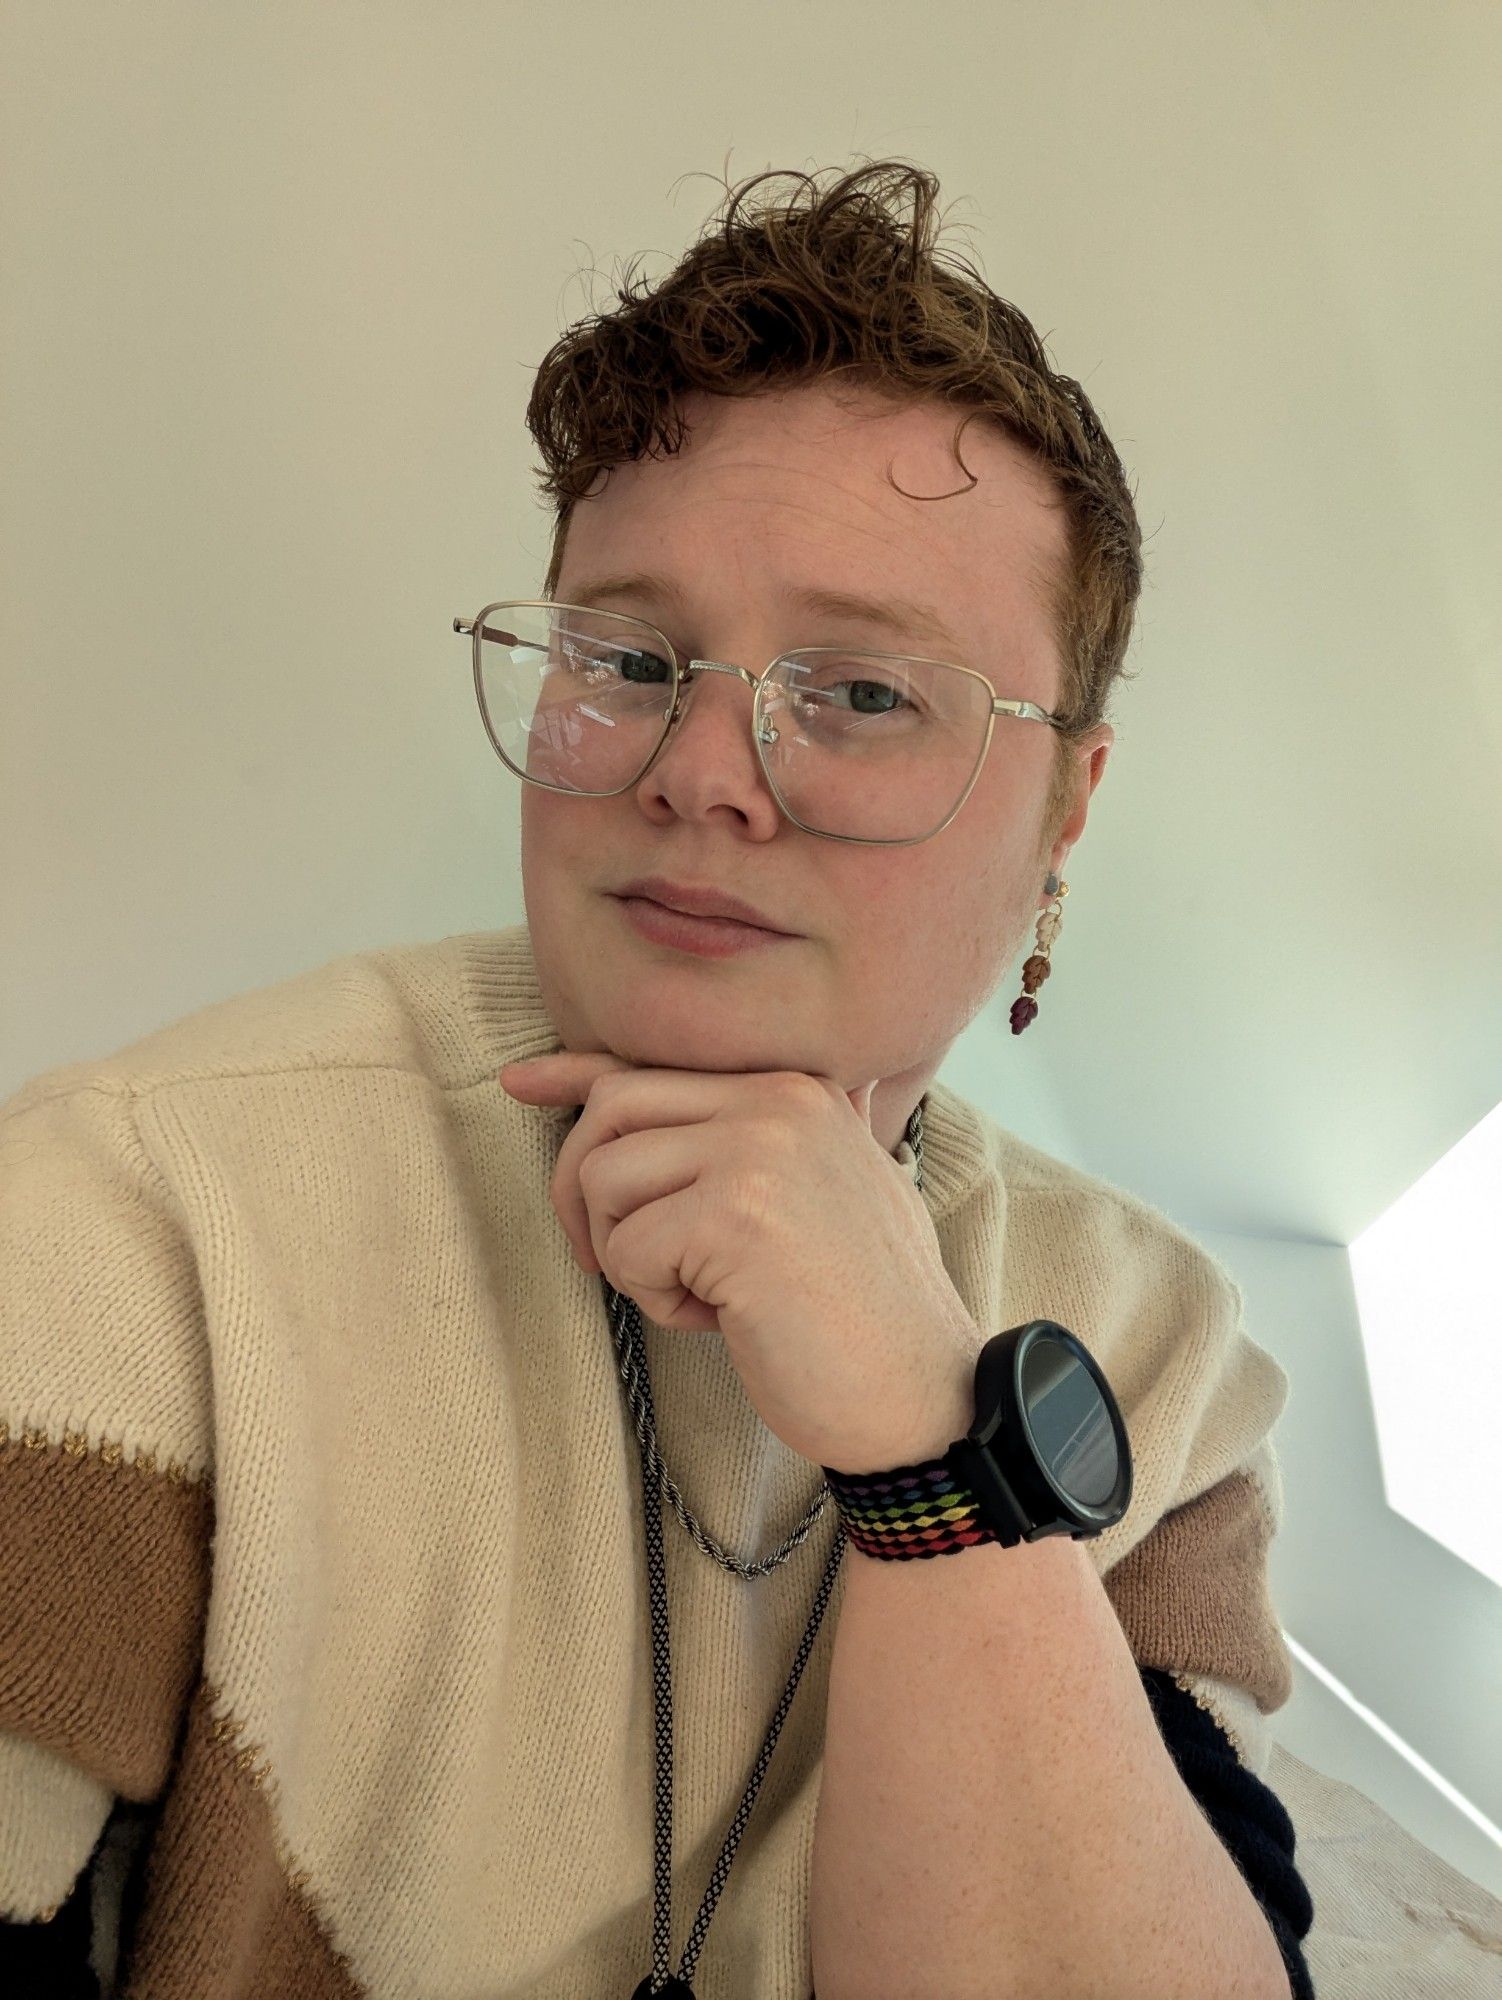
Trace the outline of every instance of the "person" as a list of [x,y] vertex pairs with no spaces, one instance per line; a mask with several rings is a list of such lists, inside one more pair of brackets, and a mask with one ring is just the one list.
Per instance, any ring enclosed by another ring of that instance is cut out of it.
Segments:
[[[1149,1205],[1028,1145],[937,1076],[1036,928],[1012,1032],[1035,1020],[1074,850],[1107,763],[1143,565],[1123,465],[1079,384],[1054,371],[1028,318],[936,245],[935,177],[885,160],[836,175],[754,176],[667,276],[566,332],[539,366],[527,411],[556,525],[541,596],[496,596],[465,620],[483,726],[520,793],[525,924],[355,955],[202,1009],[112,1054],[33,1077],[0,1108],[0,1585],[13,1608],[0,1653],[0,1947],[11,1993],[577,1995],[871,1993],[863,1937],[918,1991],[949,1992],[993,1933],[1047,1975],[1050,1952],[1120,1950],[1121,1994],[1200,1992],[1174,1952],[1245,1945],[1246,1993],[1313,1993],[1302,1947],[1313,1917],[1287,1813],[1266,1783],[1270,1717],[1292,1690],[1266,1566],[1283,1507],[1273,1435],[1288,1379],[1245,1330],[1242,1291],[1206,1250]],[[931,1456],[965,1428],[977,1341],[1041,1317],[1071,1330],[1105,1370],[1131,1440],[1132,1504],[1102,1534],[959,1550],[923,1515],[932,1561],[881,1561],[846,1507],[857,1476]],[[755,925],[677,913],[695,894],[736,899]],[[954,1740],[977,1698],[989,1751]],[[1082,1740],[1085,1713],[1109,1719],[1107,1747]],[[1147,1917],[1183,1931],[1150,1949]]]

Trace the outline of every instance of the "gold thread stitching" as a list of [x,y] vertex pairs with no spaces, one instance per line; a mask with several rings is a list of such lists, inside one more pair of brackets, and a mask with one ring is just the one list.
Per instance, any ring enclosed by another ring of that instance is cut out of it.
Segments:
[[[138,1449],[132,1459],[126,1460],[123,1441],[103,1439],[96,1450],[100,1463],[112,1469],[125,1465],[142,1474],[162,1478],[181,1490],[200,1486],[212,1492],[214,1482],[210,1472],[197,1473],[187,1462],[144,1448]],[[14,1442],[21,1449],[41,1453],[55,1448],[71,1459],[87,1458],[93,1450],[86,1431],[65,1425],[60,1445],[55,1447],[45,1427],[25,1426],[14,1436],[7,1420],[0,1418],[0,1448]]]
[[[274,1857],[291,1892],[296,1895],[317,1927],[328,1952],[338,1969],[355,1984],[355,1968],[348,1954],[337,1948],[326,1908],[310,1889],[311,1877],[280,1833],[280,1795],[269,1758],[264,1755],[264,1746],[247,1742],[238,1746],[233,1759],[235,1766],[246,1773],[267,1800]],[[199,1693],[208,1717],[209,1734],[215,1741],[236,1743],[241,1731],[214,1684],[203,1676]]]
[[1228,1738],[1239,1761],[1246,1770],[1251,1768],[1244,1746],[1239,1736],[1190,1683],[1187,1676],[1178,1670],[1168,1669],[1170,1676],[1174,1682],[1217,1726]]

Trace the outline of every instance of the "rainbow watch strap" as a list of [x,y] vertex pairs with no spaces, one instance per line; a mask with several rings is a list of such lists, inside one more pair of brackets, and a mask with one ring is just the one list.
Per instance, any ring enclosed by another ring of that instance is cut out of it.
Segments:
[[850,1542],[865,1555],[883,1560],[920,1559],[949,1554],[1000,1539],[983,1519],[975,1491],[955,1474],[946,1459],[940,1458],[879,1473],[850,1475],[823,1468]]

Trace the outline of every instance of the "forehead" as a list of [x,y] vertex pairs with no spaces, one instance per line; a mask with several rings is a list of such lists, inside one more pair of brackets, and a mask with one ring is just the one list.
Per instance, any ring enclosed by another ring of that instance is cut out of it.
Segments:
[[708,619],[762,603],[771,611],[801,591],[823,589],[932,607],[964,644],[993,655],[1004,642],[1009,665],[1054,644],[1043,592],[1064,552],[1064,517],[1051,481],[1024,449],[983,416],[971,420],[954,442],[966,412],[933,399],[901,401],[846,383],[808,385],[735,399],[692,394],[678,407],[686,428],[679,451],[614,467],[593,497],[577,503],[567,535],[557,594],[607,573],[651,572],[677,581],[680,604]]

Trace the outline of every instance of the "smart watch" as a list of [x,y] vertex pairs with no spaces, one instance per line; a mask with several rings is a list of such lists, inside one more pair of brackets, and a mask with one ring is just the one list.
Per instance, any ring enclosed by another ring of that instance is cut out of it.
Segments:
[[1124,1517],[1132,1496],[1132,1460],[1125,1424],[1106,1376],[1082,1342],[1059,1322],[1037,1318],[992,1337],[980,1351],[975,1370],[975,1418],[970,1430],[939,1458],[881,1473],[851,1475],[823,1468],[849,1539],[863,1554],[887,1560],[942,1556],[991,1541],[1007,1547],[1061,1535],[1077,1540],[1099,1535]]
[[985,1524],[1004,1547],[1061,1534],[1078,1540],[1096,1536],[1123,1518],[1130,1503],[1133,1479],[1131,1453],[1124,1421],[1104,1373],[1078,1337],[1053,1320],[1037,1319],[992,1337],[979,1353],[975,1377],[976,1416],[969,1432],[950,1446],[944,1460],[975,1497]]

